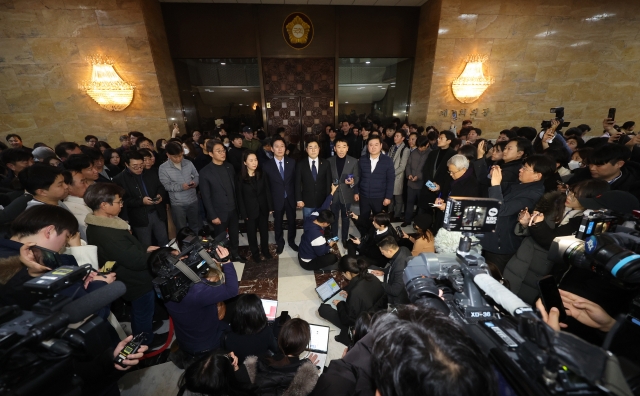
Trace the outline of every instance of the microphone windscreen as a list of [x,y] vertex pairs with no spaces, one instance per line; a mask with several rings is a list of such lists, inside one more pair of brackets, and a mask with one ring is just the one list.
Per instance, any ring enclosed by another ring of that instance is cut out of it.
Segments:
[[98,311],[98,310],[114,301],[126,293],[126,287],[121,281],[114,281],[112,283],[102,287],[74,301],[63,307],[61,311],[66,314],[69,315],[70,323],[76,323],[82,321],[88,316]]
[[510,313],[515,316],[515,313],[518,308],[530,308],[529,305],[524,302],[512,292],[488,274],[478,274],[473,279],[477,286],[481,289],[498,304]]

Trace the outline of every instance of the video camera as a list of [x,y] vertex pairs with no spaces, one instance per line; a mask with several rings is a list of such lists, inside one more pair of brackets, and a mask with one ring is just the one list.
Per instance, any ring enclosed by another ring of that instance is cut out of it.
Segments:
[[[555,120],[559,121],[559,124],[555,132],[560,132],[563,127],[568,127],[570,124],[570,122],[564,122],[564,107],[550,108],[550,113],[555,113]],[[551,120],[543,120],[541,123],[541,127],[542,131],[546,131],[547,129],[551,128],[553,119]]]
[[[55,277],[47,288],[24,284],[26,289],[52,297],[36,304],[31,311],[22,311],[17,305],[0,307],[0,395],[58,395],[79,394],[83,381],[77,373],[77,363],[86,364],[104,353],[111,344],[106,321],[93,314],[125,294],[126,288],[122,282],[116,281],[73,301],[68,297],[59,296],[58,292],[67,286],[76,282],[78,274],[85,272],[88,266],[71,267],[65,276],[54,275],[60,268],[36,278]],[[83,321],[81,325],[72,328],[67,326]]]
[[[158,276],[153,281],[154,289],[158,297],[165,302],[171,301],[180,302],[187,294],[193,284],[202,282],[213,287],[218,286],[224,283],[224,275],[219,266],[215,263],[210,254],[214,256],[217,262],[222,263],[228,261],[228,257],[220,257],[216,250],[217,246],[223,246],[226,239],[226,233],[222,233],[212,241],[206,240],[201,241],[196,235],[188,236],[182,240],[183,250],[176,256],[167,256]],[[218,275],[219,280],[215,284],[201,279],[211,271]]]
[[[620,369],[607,351],[592,345],[569,333],[556,332],[544,323],[528,305],[490,276],[488,267],[480,251],[472,246],[471,236],[476,233],[494,232],[501,202],[493,199],[449,197],[445,211],[444,228],[450,231],[462,231],[457,254],[423,253],[409,261],[403,275],[403,280],[411,302],[436,308],[446,313],[464,328],[482,351],[491,359],[500,374],[519,395],[541,395],[564,394],[597,395],[607,394],[611,370],[619,374]],[[454,291],[453,298],[444,300],[439,297],[439,285],[451,287]]]
[[[583,216],[583,220],[575,237],[571,236],[558,237],[553,240],[549,252],[548,259],[557,264],[568,264],[580,269],[592,271],[603,277],[625,284],[640,285],[640,255],[635,252],[640,252],[640,222],[634,217],[616,215],[614,211],[606,210],[592,212]],[[621,224],[629,220],[631,227],[626,227]]]

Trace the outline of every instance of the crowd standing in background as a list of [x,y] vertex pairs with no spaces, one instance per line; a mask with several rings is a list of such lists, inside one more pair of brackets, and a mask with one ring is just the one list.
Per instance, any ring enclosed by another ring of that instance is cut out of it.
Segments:
[[[341,301],[328,301],[320,306],[319,314],[342,330],[337,340],[356,351],[365,345],[379,376],[369,384],[372,390],[393,387],[391,380],[385,384],[385,354],[397,352],[387,345],[373,344],[373,337],[391,337],[389,325],[410,329],[428,317],[408,306],[392,318],[380,316],[374,327],[371,311],[409,302],[401,277],[409,259],[422,253],[446,252],[448,248],[437,242],[448,236],[442,225],[448,196],[497,198],[501,201],[496,231],[480,238],[482,253],[498,278],[531,305],[536,302],[535,280],[550,274],[556,276],[561,288],[596,303],[613,318],[625,303],[612,298],[611,286],[574,268],[561,268],[545,260],[552,238],[574,234],[586,209],[610,209],[626,214],[640,209],[640,135],[635,134],[632,120],[618,126],[614,120],[604,119],[601,128],[582,125],[559,132],[560,122],[553,121],[547,130],[525,126],[492,132],[499,137],[492,141],[469,120],[445,130],[404,123],[396,118],[386,125],[370,118],[359,123],[341,122],[336,129],[330,124],[318,135],[288,136],[282,127],[270,136],[249,126],[228,133],[225,124],[215,130],[184,133],[175,127],[170,138],[153,141],[137,130],[121,136],[116,148],[90,134],[81,142],[60,142],[52,147],[40,142],[28,148],[18,134],[8,135],[0,153],[0,223],[13,244],[0,248],[3,257],[16,256],[30,231],[45,238],[65,238],[48,245],[80,260],[82,246],[96,246],[99,266],[114,260],[118,263],[106,284],[117,278],[128,286],[124,299],[130,305],[133,333],[148,332],[146,343],[153,348],[166,342],[161,335],[152,335],[155,298],[151,282],[161,256],[174,254],[171,248],[161,248],[177,233],[216,237],[227,233],[229,261],[259,263],[272,258],[268,242],[269,220],[273,221],[277,255],[284,251],[285,237],[303,269],[320,272],[339,270],[349,282]],[[216,386],[226,387],[226,394],[252,394],[258,389],[302,389],[301,395],[332,387],[327,381],[352,355],[352,351],[312,382],[304,370],[315,370],[309,359],[297,358],[309,343],[308,324],[298,319],[288,320],[281,328],[268,330],[255,295],[237,301],[234,319],[227,325],[219,304],[239,293],[234,266],[223,266],[227,286],[217,292],[200,285],[181,303],[166,304],[175,322],[186,369],[183,385],[195,391],[214,392]],[[1,275],[0,280],[0,304],[15,303],[21,281],[29,278]],[[482,355],[474,349],[469,351],[468,371],[479,380],[493,381],[493,374],[482,372]],[[38,214],[42,227],[23,233],[15,221]],[[251,258],[241,256],[237,247],[241,224],[246,228]],[[357,337],[349,330],[360,326],[364,317],[372,323],[372,330]],[[448,319],[437,316],[432,319],[446,343]],[[47,271],[30,263],[21,266],[32,278]],[[296,244],[298,208],[303,222],[301,244]],[[459,381],[460,394],[492,394],[473,390]],[[453,385],[459,368],[443,369]],[[396,229],[393,223],[414,227],[411,233]],[[52,207],[51,214],[36,212],[42,206]],[[200,324],[192,315],[212,316]],[[204,375],[219,376],[218,381],[204,381]],[[359,235],[348,233],[352,221]],[[348,394],[349,386],[333,393]],[[70,223],[61,229],[55,221]],[[224,346],[229,354],[215,352]],[[411,337],[424,336],[417,330]],[[435,353],[434,359],[447,359]]]

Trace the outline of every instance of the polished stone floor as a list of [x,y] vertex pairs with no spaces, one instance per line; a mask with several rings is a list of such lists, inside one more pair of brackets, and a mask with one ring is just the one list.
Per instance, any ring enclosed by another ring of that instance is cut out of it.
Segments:
[[[312,324],[320,324],[330,326],[329,349],[327,365],[329,360],[341,358],[346,346],[335,341],[334,337],[339,331],[336,327],[318,316],[317,310],[321,301],[315,291],[316,285],[316,277],[313,272],[302,269],[298,263],[297,254],[287,245],[277,261],[277,278],[273,283],[274,268],[267,268],[261,270],[251,264],[233,263],[240,278],[240,292],[254,291],[259,295],[269,291],[276,285],[278,306],[278,316],[283,311],[288,311],[292,318],[301,318]],[[123,396],[173,396],[177,394],[178,390],[177,384],[183,370],[178,369],[171,361],[147,368],[129,373],[122,378],[119,384]],[[256,275],[251,273],[251,279],[257,279],[263,274],[266,281],[260,281],[267,284],[254,285],[254,282],[245,280],[245,269],[249,272],[257,271]],[[240,235],[240,246],[247,245],[246,235]],[[360,235],[352,224],[349,232],[354,235]],[[300,241],[302,230],[297,230],[296,242]],[[274,243],[274,232],[270,231],[270,242]],[[298,218],[302,218],[301,210],[297,212]],[[346,253],[340,243],[340,249],[342,253]],[[353,210],[358,213],[357,205]],[[167,331],[162,329],[158,332]],[[394,227],[399,224],[394,223]]]

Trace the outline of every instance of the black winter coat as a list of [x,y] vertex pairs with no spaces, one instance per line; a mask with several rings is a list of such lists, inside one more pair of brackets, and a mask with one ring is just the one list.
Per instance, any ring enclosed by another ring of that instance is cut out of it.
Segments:
[[241,179],[236,182],[237,194],[237,201],[239,210],[240,218],[245,219],[253,219],[258,218],[261,213],[268,216],[269,212],[273,210],[273,199],[270,188],[266,175],[261,174],[248,180]]
[[[640,197],[640,164],[629,160],[621,169],[622,173],[621,177],[609,185],[612,190],[628,191],[636,197]],[[569,180],[569,184],[572,185],[584,180],[592,179],[591,174],[588,168],[581,168],[574,171],[574,176]]]
[[[166,221],[167,217],[166,206],[169,202],[169,198],[165,189],[159,180],[158,169],[143,170],[142,179],[146,188],[146,194],[139,176],[132,174],[129,170],[124,170],[113,178],[114,182],[125,190],[125,194],[123,198],[124,204],[124,209],[120,216],[124,219],[127,220],[132,227],[146,227],[149,223],[148,218],[148,214],[155,210],[162,221]],[[143,198],[146,197],[154,198],[159,194],[162,198],[162,202],[154,205],[143,205]]]
[[[430,152],[428,156],[422,171],[423,175],[423,182],[431,181],[439,185],[442,191],[443,189],[447,189],[452,179],[448,172],[447,162],[456,152],[454,149],[450,148],[446,150],[437,149]],[[423,184],[418,201],[418,207],[432,211],[430,203],[434,203],[441,191],[432,192]]]
[[400,246],[398,252],[390,259],[389,264],[383,271],[385,273],[383,287],[387,295],[389,304],[408,304],[410,303],[402,277],[407,264],[408,259],[413,257],[407,247]]
[[380,267],[384,267],[387,263],[388,259],[382,255],[377,245],[377,243],[387,236],[392,235],[398,241],[398,237],[393,227],[389,226],[386,231],[378,235],[371,221],[363,216],[359,216],[357,220],[352,219],[361,236],[360,239],[360,245],[356,245],[359,253],[369,259],[370,264]]
[[351,280],[345,290],[348,294],[346,301],[339,302],[336,307],[341,323],[345,326],[354,326],[359,315],[363,312],[372,311],[376,311],[386,306],[387,299],[383,285],[375,276],[367,273],[367,277],[357,276]]

